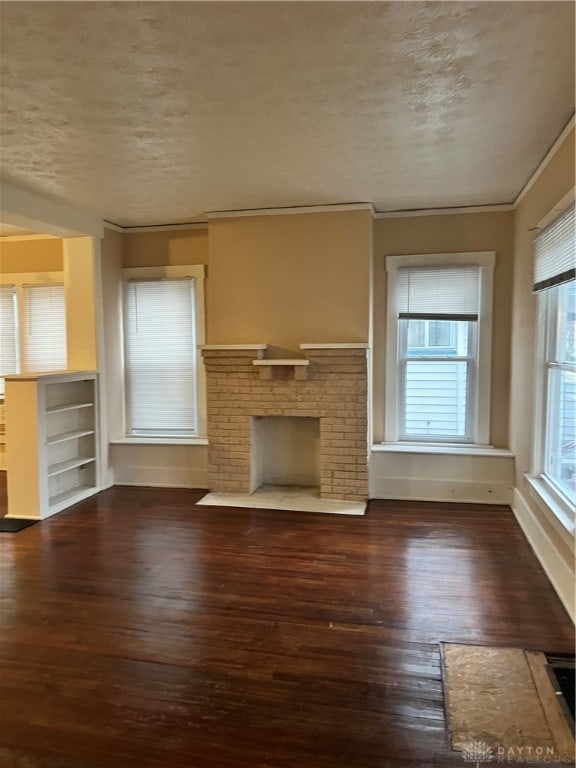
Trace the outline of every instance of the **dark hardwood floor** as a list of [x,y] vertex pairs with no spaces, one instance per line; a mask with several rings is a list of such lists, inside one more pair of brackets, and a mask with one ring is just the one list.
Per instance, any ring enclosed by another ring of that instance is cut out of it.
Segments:
[[507,507],[373,501],[365,518],[193,506],[201,492],[117,487],[18,534],[1,534],[0,757],[1,768],[173,768],[445,768],[465,765],[462,756],[449,750],[445,729],[439,643],[443,641],[510,646],[560,652],[573,652],[574,629]]

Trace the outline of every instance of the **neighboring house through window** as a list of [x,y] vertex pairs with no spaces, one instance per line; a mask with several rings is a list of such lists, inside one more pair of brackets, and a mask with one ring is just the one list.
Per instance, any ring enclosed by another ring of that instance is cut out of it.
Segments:
[[543,229],[535,241],[535,264],[534,289],[539,301],[534,454],[532,481],[536,480],[536,488],[545,494],[545,499],[568,527],[573,528],[576,491],[576,270],[575,209],[573,204]]
[[387,257],[388,284],[386,398],[386,441],[391,442],[403,441],[407,442],[489,444],[492,289],[494,260],[494,253],[457,254]]
[[147,439],[186,439],[201,436],[205,431],[203,376],[199,364],[198,344],[203,343],[203,266],[165,267],[149,269],[123,269],[124,287],[124,340],[126,433],[128,437]]

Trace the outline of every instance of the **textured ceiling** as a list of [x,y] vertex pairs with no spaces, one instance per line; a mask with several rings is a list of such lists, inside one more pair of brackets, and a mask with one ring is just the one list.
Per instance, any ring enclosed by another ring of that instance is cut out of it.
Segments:
[[574,103],[574,4],[570,2],[254,2],[122,2],[4,2],[0,4],[2,28],[0,59],[2,70],[1,170],[4,180],[70,202],[122,225],[173,223],[201,218],[204,211],[371,201],[380,211],[511,202],[571,116]]

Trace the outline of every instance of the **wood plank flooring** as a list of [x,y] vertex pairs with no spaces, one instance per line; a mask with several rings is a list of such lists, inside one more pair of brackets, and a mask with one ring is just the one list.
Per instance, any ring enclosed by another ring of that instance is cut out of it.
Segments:
[[439,647],[441,641],[511,646],[564,653],[574,650],[574,629],[507,507],[372,501],[365,518],[193,506],[202,492],[116,487],[18,534],[1,534],[0,761],[2,768],[359,768],[447,768],[465,765],[461,755],[450,751],[445,730]]

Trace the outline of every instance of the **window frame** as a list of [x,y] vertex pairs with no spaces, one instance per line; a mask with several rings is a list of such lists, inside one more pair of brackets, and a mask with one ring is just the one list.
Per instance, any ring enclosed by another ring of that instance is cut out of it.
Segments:
[[[386,443],[429,445],[490,446],[490,414],[491,392],[493,278],[496,253],[491,251],[430,254],[418,254],[386,257],[385,264],[387,279],[386,325],[385,416],[384,433]],[[480,283],[479,314],[477,324],[475,358],[473,375],[468,382],[469,391],[472,395],[467,415],[470,435],[465,438],[449,437],[445,439],[435,436],[418,438],[402,436],[401,429],[403,408],[400,369],[400,346],[399,342],[400,326],[395,305],[395,299],[400,269],[408,267],[441,267],[478,266]]]
[[538,294],[537,322],[534,377],[535,381],[533,438],[531,472],[527,477],[530,487],[536,494],[539,501],[549,508],[567,531],[574,534],[576,519],[574,507],[558,485],[546,472],[547,427],[548,423],[548,384],[550,365],[549,352],[555,341],[555,330],[552,326],[557,319],[558,303],[550,288]]
[[[406,428],[406,371],[408,362],[465,362],[467,366],[467,379],[466,383],[467,397],[467,402],[474,402],[477,373],[476,351],[477,347],[477,329],[473,335],[468,328],[468,349],[473,352],[464,356],[454,355],[434,356],[434,355],[411,357],[407,354],[408,350],[408,321],[395,318],[398,325],[397,381],[398,395],[398,423]],[[465,423],[465,433],[462,437],[435,435],[428,436],[422,435],[411,435],[404,431],[399,430],[398,440],[402,442],[454,442],[468,444],[472,443],[472,435],[473,425],[469,407],[466,412]],[[429,349],[443,349],[438,346]]]
[[[193,444],[199,442],[205,442],[207,431],[206,380],[200,349],[205,342],[205,265],[199,265],[187,265],[125,268],[121,269],[122,285],[121,297],[122,305],[121,317],[122,349],[122,392],[123,431],[124,437],[121,442],[137,444]],[[158,280],[183,279],[190,278],[194,280],[195,300],[195,335],[196,339],[195,360],[197,376],[197,434],[184,436],[161,434],[130,434],[129,427],[128,391],[126,381],[126,372],[127,368],[125,338],[125,283],[130,280]]]

